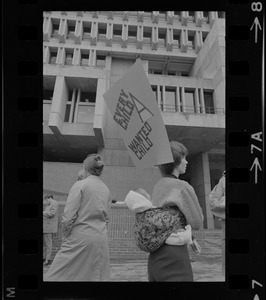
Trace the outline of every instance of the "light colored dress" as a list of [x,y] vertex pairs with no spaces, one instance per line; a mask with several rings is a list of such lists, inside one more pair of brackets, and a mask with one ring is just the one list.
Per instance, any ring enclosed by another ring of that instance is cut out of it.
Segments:
[[96,175],[91,175],[85,179],[78,181],[73,185],[69,193],[62,219],[63,227],[65,228],[70,227],[70,233],[63,240],[61,248],[56,255],[52,264],[44,277],[44,281],[106,281],[110,280],[110,266],[107,231],[107,220],[108,203],[110,196],[109,190],[105,184]]

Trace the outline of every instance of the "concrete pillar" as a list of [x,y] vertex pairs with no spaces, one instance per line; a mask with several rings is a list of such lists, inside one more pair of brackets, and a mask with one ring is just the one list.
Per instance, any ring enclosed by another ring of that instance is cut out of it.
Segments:
[[173,47],[173,29],[171,28],[167,28],[166,43],[166,47],[167,51],[171,51],[172,53]]
[[181,31],[180,40],[180,46],[181,52],[186,53],[187,53],[188,45],[188,35],[187,30],[183,30]]
[[113,34],[113,23],[108,23],[107,25],[106,40],[106,46],[112,46]]
[[77,20],[75,29],[74,38],[75,44],[81,44],[83,33],[83,29],[82,22],[81,20]]
[[183,26],[187,26],[188,20],[188,11],[181,11],[181,25]]
[[123,48],[127,48],[128,40],[128,26],[127,24],[123,24],[122,29],[122,46]]
[[140,25],[138,26],[137,27],[137,49],[140,48],[138,49],[142,49],[143,43],[143,27],[144,26]]
[[52,30],[52,23],[51,18],[47,17],[45,17],[43,23],[43,40],[46,41],[50,41]]
[[202,27],[203,17],[203,12],[201,11],[196,11],[195,14],[195,22],[197,27]]
[[212,27],[212,26],[214,23],[215,19],[219,18],[218,17],[218,13],[214,11],[210,11],[212,12],[209,12],[209,23],[211,27]]
[[107,15],[107,19],[109,19],[113,20],[114,16],[114,11],[108,11]]
[[143,22],[144,16],[144,11],[138,11],[137,16],[138,23],[139,22]]
[[158,46],[158,27],[153,27],[152,30],[152,39],[151,46],[152,50],[157,50]]
[[58,50],[57,58],[56,60],[56,64],[63,65],[64,65],[65,61],[65,49],[62,47],[61,46]]
[[160,85],[157,85],[157,98],[158,106],[160,109],[161,111],[161,96]]
[[80,100],[81,90],[80,88],[78,89],[77,100],[75,106],[74,121],[74,123],[77,123],[78,115],[78,111]]
[[79,66],[81,62],[81,49],[77,48],[75,50],[74,48],[73,61],[73,65],[77,65]]
[[196,108],[196,112],[199,113],[200,113],[200,104],[199,99],[198,88],[196,88],[194,93]]
[[95,49],[91,49],[90,51],[89,60],[89,66],[91,67],[95,67],[96,65],[96,51]]
[[162,111],[165,111],[166,107],[165,108],[166,103],[166,99],[164,98],[166,98],[165,91],[165,87],[163,84],[162,89]]
[[158,23],[159,15],[159,11],[152,11],[152,23]]
[[44,63],[48,64],[50,59],[50,51],[48,46],[44,46],[43,49],[43,63]]
[[196,194],[197,194],[200,205],[203,211],[204,217],[204,228],[213,229],[214,225],[213,216],[210,210],[209,197],[211,191],[211,187],[210,170],[208,154],[206,153],[200,153],[192,158],[189,163],[191,171],[191,184],[195,190]]
[[195,48],[195,52],[198,53],[199,53],[199,52],[201,48],[203,43],[202,42],[202,33],[200,31],[196,31],[195,34],[194,40]]
[[97,45],[97,41],[98,29],[98,23],[96,22],[92,22],[91,29],[91,33],[90,37],[91,45]]
[[67,20],[65,19],[61,19],[59,29],[59,42],[61,43],[65,43],[67,35]]
[[185,95],[185,90],[183,86],[181,88],[181,103],[182,107],[181,111],[184,112],[186,111],[186,107],[184,106],[186,106]]
[[66,84],[65,79],[63,76],[57,76],[56,78],[54,91],[52,103],[50,113],[48,124],[48,125],[52,131],[56,134],[60,134],[61,130],[64,120],[66,108],[66,104],[68,100],[68,88]]
[[205,106],[204,97],[203,88],[200,88],[200,101],[202,110],[203,111],[201,112],[205,114],[206,110],[205,111]]
[[129,17],[129,11],[123,11],[123,18],[122,16],[123,21],[128,21]]
[[76,96],[76,88],[73,89],[73,90],[71,102],[70,114],[69,119],[69,123],[72,123],[73,122],[73,118],[74,108]]
[[176,88],[176,108],[177,112],[180,112],[181,110],[180,95],[180,89],[178,85]]
[[167,11],[167,17],[166,15],[167,20],[167,24],[168,24],[172,25],[173,23],[174,15],[174,11]]

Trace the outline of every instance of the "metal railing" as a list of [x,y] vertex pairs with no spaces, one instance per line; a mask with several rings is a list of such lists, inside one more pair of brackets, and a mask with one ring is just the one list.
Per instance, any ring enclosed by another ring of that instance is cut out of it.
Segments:
[[198,106],[200,107],[192,106],[177,105],[165,104],[159,104],[158,106],[162,112],[177,112],[181,113],[200,114],[225,114],[225,110],[224,108],[206,107]]

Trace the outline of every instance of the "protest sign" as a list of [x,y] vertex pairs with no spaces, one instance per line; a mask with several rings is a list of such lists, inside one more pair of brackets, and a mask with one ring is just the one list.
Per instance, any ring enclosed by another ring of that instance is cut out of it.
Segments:
[[136,62],[123,77],[114,84],[103,96],[114,121],[119,126],[122,137],[135,166],[139,168],[147,168],[159,164],[168,163],[173,161],[173,159],[165,126],[163,120],[148,79],[139,59]]

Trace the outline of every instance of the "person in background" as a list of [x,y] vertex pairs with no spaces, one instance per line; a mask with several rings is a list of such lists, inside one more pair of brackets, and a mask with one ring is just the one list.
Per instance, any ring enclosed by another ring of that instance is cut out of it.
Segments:
[[[158,181],[154,187],[151,199],[153,205],[157,207],[170,207],[178,211],[180,220],[184,229],[186,225],[190,225],[191,229],[198,230],[203,227],[203,217],[202,210],[200,206],[195,192],[192,186],[185,181],[179,179],[179,175],[185,173],[188,162],[187,163],[186,156],[189,152],[184,145],[173,140],[170,144],[174,162],[158,165],[163,177]],[[187,244],[176,246],[164,243],[159,249],[149,254],[148,263],[148,273],[149,281],[174,281],[178,282],[185,281],[193,281],[193,275]]]
[[225,196],[225,176],[226,172],[224,171],[217,185],[214,187],[209,196],[210,205],[210,209],[214,216],[221,220],[222,224],[222,241],[221,245],[222,249],[222,272],[224,276],[225,274],[225,210],[226,208],[225,203],[226,205]]
[[110,279],[110,264],[108,243],[107,230],[107,224],[108,220],[107,215],[108,207],[108,203],[111,199],[109,190],[100,178],[104,168],[104,163],[101,156],[97,154],[91,154],[83,162],[85,178],[74,183],[70,190],[62,218],[63,233],[64,235],[61,247],[47,273],[44,277],[44,281],[106,281]]
[[58,202],[53,199],[53,195],[49,194],[44,196],[43,203],[44,208],[43,211],[43,265],[45,266],[51,263],[52,247],[52,235],[53,233],[57,233],[58,227]]

